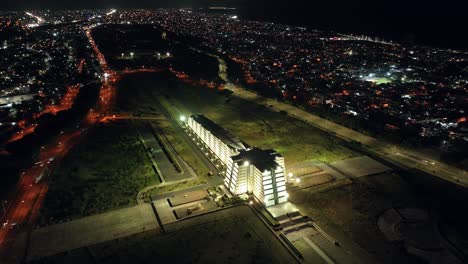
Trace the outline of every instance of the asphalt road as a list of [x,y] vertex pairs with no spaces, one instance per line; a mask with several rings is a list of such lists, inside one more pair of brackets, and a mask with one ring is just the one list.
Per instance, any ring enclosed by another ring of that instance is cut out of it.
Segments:
[[368,151],[374,153],[381,158],[398,166],[407,169],[416,169],[444,179],[463,186],[468,187],[468,176],[466,171],[453,167],[434,159],[432,159],[423,153],[403,148],[399,146],[388,144],[369,136],[363,134],[314,115],[291,105],[262,97],[257,95],[252,92],[235,87],[233,90],[236,96],[261,104],[266,104],[273,107],[270,107],[278,111],[286,111],[290,116],[308,123],[327,132],[334,134],[338,137],[349,142],[359,142]]
[[[417,150],[404,148],[400,146],[389,144],[377,139],[363,134],[305,111],[294,106],[271,99],[260,96],[250,91],[234,85],[225,86],[234,92],[235,96],[260,104],[269,106],[276,111],[284,111],[294,118],[310,124],[322,130],[333,134],[339,138],[349,142],[359,142],[366,150],[391,163],[399,167],[406,169],[416,169],[468,188],[468,178],[467,171],[448,165],[425,153]],[[217,55],[207,54],[216,58],[220,64],[219,76],[227,83],[231,83],[226,72],[226,62]]]
[[69,134],[63,134],[57,138],[55,142],[43,148],[39,157],[40,162],[36,164],[22,173],[19,183],[18,183],[14,197],[9,202],[7,211],[2,219],[2,223],[0,231],[0,250],[1,256],[0,260],[4,260],[9,258],[8,252],[13,243],[20,231],[29,231],[33,228],[48,189],[49,177],[54,171],[59,163],[65,156],[68,152],[78,141],[81,131],[77,131]]
[[[17,185],[13,197],[8,200],[7,209],[0,222],[0,263],[9,263],[12,258],[17,260],[22,258],[19,256],[12,256],[10,249],[21,232],[30,232],[33,228],[46,194],[48,190],[50,177],[53,173],[59,163],[66,155],[73,146],[75,146],[86,132],[86,129],[92,126],[105,114],[109,112],[115,101],[115,89],[114,84],[117,79],[117,77],[108,67],[104,57],[97,48],[91,35],[89,29],[86,33],[104,71],[111,77],[103,83],[100,89],[100,99],[96,109],[91,109],[87,116],[83,120],[82,124],[85,129],[80,129],[73,132],[63,133],[56,138],[53,143],[43,147],[39,156],[40,163],[38,163],[23,172]],[[71,105],[75,96],[68,95],[64,97],[64,107]]]

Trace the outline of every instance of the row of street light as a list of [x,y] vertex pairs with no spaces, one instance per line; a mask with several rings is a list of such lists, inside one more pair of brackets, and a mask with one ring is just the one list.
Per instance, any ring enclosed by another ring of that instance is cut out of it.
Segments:
[[[135,54],[134,52],[130,52],[129,54],[132,60],[134,58]],[[170,52],[166,52],[166,58],[171,56],[171,53]],[[124,58],[126,54],[125,53],[121,53],[121,57],[122,59]],[[161,53],[159,52],[157,54],[159,59],[161,57]]]

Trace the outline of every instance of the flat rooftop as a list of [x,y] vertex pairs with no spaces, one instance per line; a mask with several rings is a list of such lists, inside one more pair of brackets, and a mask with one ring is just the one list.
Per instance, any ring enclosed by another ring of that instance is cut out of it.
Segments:
[[267,170],[275,169],[279,164],[275,161],[276,157],[281,157],[281,154],[277,153],[274,149],[268,149],[264,150],[259,148],[254,147],[254,148],[243,150],[242,149],[238,155],[231,157],[235,162],[243,164],[244,162],[248,162],[252,164],[262,171]]
[[190,116],[194,121],[198,123],[207,130],[209,131],[216,137],[229,146],[230,146],[235,149],[244,149],[246,148],[242,141],[233,135],[228,131],[203,115],[199,114],[195,114]]
[[367,156],[362,156],[338,161],[329,163],[334,167],[355,178],[383,173],[392,170],[391,168]]

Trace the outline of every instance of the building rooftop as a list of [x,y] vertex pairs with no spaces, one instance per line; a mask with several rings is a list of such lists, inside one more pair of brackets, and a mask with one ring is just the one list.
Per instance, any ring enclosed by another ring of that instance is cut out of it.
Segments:
[[191,115],[191,118],[213,134],[216,137],[229,146],[235,149],[241,150],[246,149],[246,147],[242,141],[233,135],[228,131],[212,121],[203,115],[199,114],[193,114],[195,115]]
[[274,149],[268,149],[264,150],[259,148],[254,147],[254,148],[242,150],[240,152],[238,155],[231,157],[235,162],[243,164],[244,162],[248,162],[256,167],[261,171],[275,169],[279,164],[275,161],[276,157],[281,157],[281,154],[277,153]]

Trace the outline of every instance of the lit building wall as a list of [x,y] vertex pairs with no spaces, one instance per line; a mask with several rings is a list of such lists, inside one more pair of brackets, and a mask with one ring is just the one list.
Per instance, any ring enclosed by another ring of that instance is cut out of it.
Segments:
[[237,195],[245,193],[251,193],[258,200],[268,206],[286,202],[288,197],[286,190],[284,158],[273,150],[262,150],[257,148],[254,148],[241,151],[238,155],[232,157],[227,169],[225,184],[232,193]]
[[226,173],[224,181],[225,186],[235,195],[247,193],[253,194],[256,199],[268,206],[278,204],[287,201],[287,195],[285,183],[285,169],[284,158],[274,150],[263,150],[256,148],[246,149],[244,145],[226,131],[200,115],[193,115],[188,119],[187,124],[208,148],[205,152],[210,152],[215,155],[226,167]]
[[[230,157],[238,154],[240,149],[246,148],[241,144],[237,146],[230,145],[231,142],[225,142],[221,139],[214,135],[210,132],[210,128],[219,131],[219,127],[204,127],[203,125],[196,121],[196,117],[201,117],[193,115],[189,117],[187,124],[192,130],[203,142],[209,149],[226,167],[229,162]],[[227,139],[224,141],[235,141],[239,139],[236,139],[226,131],[221,131],[221,133],[227,134],[222,136]],[[213,124],[207,124],[212,125]]]

